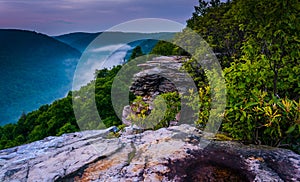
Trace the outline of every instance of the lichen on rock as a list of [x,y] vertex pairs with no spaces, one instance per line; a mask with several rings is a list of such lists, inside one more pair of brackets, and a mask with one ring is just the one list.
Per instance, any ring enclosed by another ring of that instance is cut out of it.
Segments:
[[43,140],[13,148],[0,151],[0,181],[129,181],[208,181],[228,180],[239,181],[300,181],[300,156],[289,150],[263,146],[245,145],[232,141],[217,141],[211,140],[209,145],[202,150],[200,140],[202,136],[202,132],[190,125],[183,124],[183,125],[164,128],[154,131],[149,130],[142,133],[134,134],[128,134],[122,133],[119,138],[105,139],[111,129],[94,131],[87,131],[64,135],[59,137],[49,137]]

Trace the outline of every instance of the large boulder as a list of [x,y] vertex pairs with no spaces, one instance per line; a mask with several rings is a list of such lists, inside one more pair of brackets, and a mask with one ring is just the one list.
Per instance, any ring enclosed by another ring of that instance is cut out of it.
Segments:
[[[141,68],[142,71],[139,72],[134,75],[132,83],[130,90],[134,95],[143,97],[143,101],[144,103],[140,106],[133,103],[124,107],[122,113],[122,123],[128,126],[133,124],[131,120],[127,118],[131,114],[136,115],[140,114],[140,111],[146,109],[148,114],[150,114],[153,108],[153,100],[159,95],[163,93],[173,92],[177,92],[182,93],[187,91],[186,87],[188,80],[186,73],[182,72],[181,68],[183,62],[187,60],[187,57],[181,56],[159,56],[151,59],[142,64],[136,65]],[[150,106],[144,109],[144,107],[145,104]],[[136,107],[136,112],[131,109]]]
[[[232,141],[200,140],[202,136],[201,131],[189,125],[181,125],[162,129],[155,131],[146,131],[142,133],[127,135],[123,133],[119,138],[110,138],[108,133],[113,129],[94,131],[87,131],[64,135],[59,137],[48,137],[43,140],[17,147],[0,151],[0,181],[121,181],[300,181],[300,156],[289,150],[264,146],[244,145],[240,143]],[[209,143],[207,147],[202,148],[204,143]]]
[[186,79],[186,75],[180,71],[182,64],[186,59],[186,57],[174,56],[166,57],[165,55],[160,57],[156,57],[142,64],[137,65],[144,70],[134,75],[133,83],[130,89],[135,95],[144,96],[152,96],[156,93],[158,94],[162,93],[173,92],[181,89],[175,87],[174,82],[178,85],[185,85]]

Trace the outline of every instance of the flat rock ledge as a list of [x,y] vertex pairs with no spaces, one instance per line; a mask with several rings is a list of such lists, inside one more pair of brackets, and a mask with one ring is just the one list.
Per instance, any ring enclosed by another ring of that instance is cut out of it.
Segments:
[[[127,181],[231,181],[300,181],[300,156],[291,151],[284,149],[273,148],[265,146],[244,145],[237,142],[229,141],[201,140],[202,132],[191,126],[183,124],[183,125],[160,129],[156,131],[146,131],[142,133],[134,134],[125,132],[118,138],[110,138],[108,134],[112,129],[79,132],[56,137],[48,137],[43,140],[20,146],[0,151],[0,181],[27,181],[31,182],[40,181]],[[209,142],[208,146],[203,149],[201,146],[203,142]]]

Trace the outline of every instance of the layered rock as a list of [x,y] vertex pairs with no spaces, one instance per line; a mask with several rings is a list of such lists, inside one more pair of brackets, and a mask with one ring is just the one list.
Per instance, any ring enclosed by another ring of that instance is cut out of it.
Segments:
[[142,133],[135,134],[128,132],[123,132],[119,138],[115,138],[109,139],[107,134],[110,130],[88,131],[71,134],[67,134],[60,137],[49,137],[41,141],[13,148],[0,151],[0,181],[300,181],[300,156],[288,150],[261,146],[245,145],[231,141],[203,140],[209,144],[204,150],[202,147],[204,143],[200,142],[203,133],[190,125],[181,125],[162,129],[155,131],[146,131]]
[[186,79],[185,74],[179,71],[181,67],[183,62],[185,61],[186,57],[175,56],[171,57],[161,56],[163,57],[157,57],[143,64],[137,65],[144,70],[134,75],[133,83],[130,89],[135,95],[144,96],[150,96],[157,95],[163,93],[178,91],[174,83],[175,82],[179,85],[185,85]]
[[[188,82],[191,82],[188,75],[180,69],[182,66],[182,62],[186,61],[187,57],[179,56],[163,56],[159,57],[156,57],[142,64],[138,64],[142,71],[134,75],[133,82],[129,90],[137,96],[142,96],[145,104],[149,106],[146,112],[151,113],[153,107],[153,101],[156,96],[162,94],[162,93],[175,92],[183,93],[187,91],[188,86],[187,85]],[[141,107],[133,104],[134,105],[124,107],[122,115],[122,123],[128,126],[133,123],[127,118],[131,114],[135,115],[140,114],[139,111],[145,109],[142,105]],[[132,110],[132,106],[136,108],[137,112]]]
[[106,140],[105,138],[112,128],[106,130],[94,131],[87,131],[70,134],[66,134],[59,137],[48,137],[43,140],[20,146],[0,151],[0,181],[43,181],[54,181],[59,179],[78,170],[94,161],[97,161],[105,156],[108,156],[116,152],[121,146],[118,140]]

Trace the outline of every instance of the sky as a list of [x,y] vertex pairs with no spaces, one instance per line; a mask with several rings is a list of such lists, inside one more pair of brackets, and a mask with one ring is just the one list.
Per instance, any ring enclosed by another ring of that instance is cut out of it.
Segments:
[[74,32],[95,32],[104,31],[114,26],[131,20],[143,18],[159,18],[168,19],[185,25],[187,19],[189,19],[194,11],[194,6],[198,4],[198,0],[0,0],[0,28],[3,29],[11,28],[16,29],[31,30],[49,35],[59,35]]

